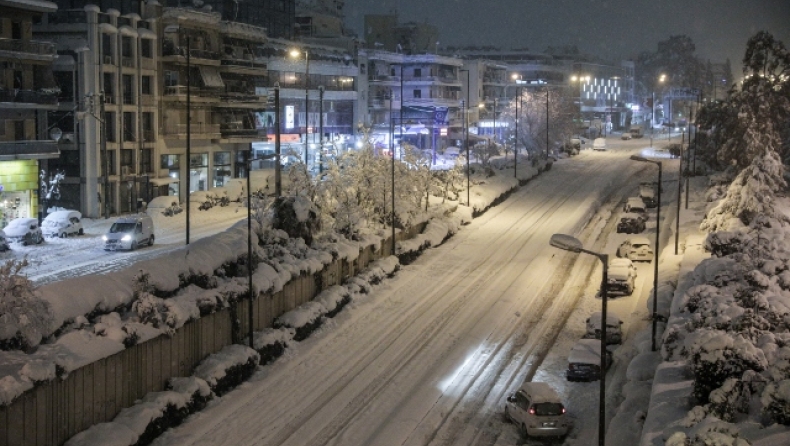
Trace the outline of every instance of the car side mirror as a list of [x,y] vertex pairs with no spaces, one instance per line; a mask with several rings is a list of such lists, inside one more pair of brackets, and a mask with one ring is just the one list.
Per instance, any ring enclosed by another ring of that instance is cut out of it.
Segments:
[[507,397],[507,401],[513,403],[517,402],[516,401],[516,399],[515,395],[511,395]]

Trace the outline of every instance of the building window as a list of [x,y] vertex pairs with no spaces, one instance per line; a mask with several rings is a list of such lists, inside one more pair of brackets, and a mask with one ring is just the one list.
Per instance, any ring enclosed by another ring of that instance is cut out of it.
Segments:
[[413,98],[417,99],[421,98],[421,90],[417,89],[419,90],[413,90]]
[[152,149],[141,149],[140,152],[140,174],[152,172]]
[[129,149],[120,149],[121,160],[120,158],[121,165],[121,169],[122,173],[133,173],[134,169],[133,150]]
[[231,152],[215,152],[213,156],[213,187],[223,187],[229,179],[231,179]]
[[152,76],[142,76],[141,79],[141,91],[143,95],[152,95]]
[[123,131],[124,129],[123,141],[131,142],[136,141],[135,132],[135,112],[123,112]]
[[123,90],[123,103],[128,105],[132,105],[135,103],[134,100],[133,75],[122,74]]
[[108,176],[117,174],[116,163],[116,151],[114,150],[108,150],[106,151],[107,155],[107,166],[109,167],[109,171]]
[[105,137],[108,142],[116,142],[116,131],[115,112],[105,112],[104,120],[105,128]]
[[416,78],[420,78],[421,76],[421,69],[419,68],[415,68],[414,71],[414,77]]
[[179,155],[161,155],[160,160],[160,168],[163,169],[174,170],[178,170],[180,167],[179,159]]
[[203,191],[208,189],[208,153],[201,153],[199,154],[191,154],[189,165],[190,185],[190,193],[199,190]]
[[143,112],[141,117],[142,121],[141,123],[142,129],[143,142],[151,142],[155,141],[154,126],[154,114],[151,112]]
[[141,57],[145,58],[153,58],[153,41],[150,39],[141,39],[140,44]]
[[178,72],[176,71],[172,71],[166,70],[164,73],[164,82],[166,87],[173,86],[178,86],[179,78]]
[[105,103],[115,103],[115,85],[114,81],[115,77],[114,73],[103,73],[103,83],[102,87],[104,91]]

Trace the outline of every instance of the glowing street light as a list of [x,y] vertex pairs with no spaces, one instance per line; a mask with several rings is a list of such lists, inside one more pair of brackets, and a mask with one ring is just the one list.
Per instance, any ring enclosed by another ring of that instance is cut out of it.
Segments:
[[599,409],[598,446],[604,446],[605,440],[605,379],[607,350],[606,349],[606,343],[607,299],[608,265],[608,255],[584,249],[582,242],[572,236],[563,234],[553,234],[550,239],[550,245],[557,248],[575,253],[584,253],[592,255],[598,258],[602,263],[603,268],[602,275],[601,291],[602,303],[602,313],[601,317],[602,327],[601,333],[600,370]]

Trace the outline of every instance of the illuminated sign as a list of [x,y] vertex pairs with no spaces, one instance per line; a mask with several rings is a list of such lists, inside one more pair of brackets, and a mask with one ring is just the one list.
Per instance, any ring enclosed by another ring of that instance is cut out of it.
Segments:
[[294,106],[286,106],[285,109],[285,128],[288,129],[293,129],[294,127],[294,119],[295,117]]

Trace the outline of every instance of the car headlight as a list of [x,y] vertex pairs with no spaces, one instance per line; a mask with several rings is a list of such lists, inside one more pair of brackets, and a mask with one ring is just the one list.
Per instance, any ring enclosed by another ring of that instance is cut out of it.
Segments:
[[105,235],[102,235],[102,240],[106,242],[108,239],[109,238]]
[[130,241],[132,239],[131,235],[127,234],[122,237],[122,241]]

